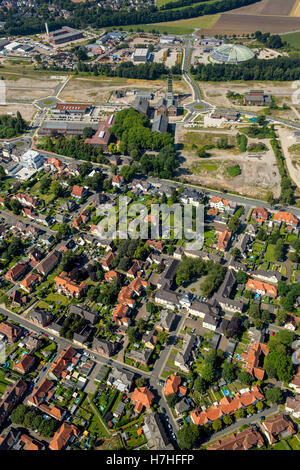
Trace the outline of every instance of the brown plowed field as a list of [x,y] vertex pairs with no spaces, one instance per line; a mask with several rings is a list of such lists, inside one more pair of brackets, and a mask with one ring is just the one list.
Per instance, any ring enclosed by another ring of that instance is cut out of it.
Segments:
[[295,4],[295,0],[261,0],[261,1],[248,6],[242,7],[234,10],[230,13],[243,14],[265,15],[280,16],[289,16]]
[[300,18],[295,16],[290,16],[297,0],[264,0],[251,5],[234,10],[229,13],[224,13],[211,29],[199,31],[199,35],[205,33],[210,35],[219,34],[235,34],[252,33],[256,31],[275,33],[280,33],[296,31],[300,31]]

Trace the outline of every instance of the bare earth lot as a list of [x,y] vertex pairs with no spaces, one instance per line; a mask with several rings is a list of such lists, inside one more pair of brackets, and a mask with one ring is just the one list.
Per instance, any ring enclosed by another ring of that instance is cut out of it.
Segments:
[[281,107],[285,103],[292,109],[282,110],[272,110],[270,114],[274,117],[278,117],[289,120],[297,121],[299,120],[298,107],[292,104],[292,95],[293,93],[292,82],[248,82],[244,83],[240,82],[222,82],[217,84],[208,82],[199,82],[200,87],[207,102],[218,107],[234,107],[243,111],[256,112],[262,112],[266,106],[246,106],[242,105],[237,101],[231,101],[226,96],[227,92],[230,91],[243,95],[251,89],[260,89],[273,96],[277,105]]
[[[268,140],[263,141],[269,150],[263,153],[251,154],[246,153],[240,154],[235,147],[231,150],[221,150],[215,149],[209,150],[211,157],[205,158],[200,158],[196,156],[196,151],[186,147],[181,151],[183,161],[180,170],[180,176],[190,182],[206,186],[217,187],[221,189],[233,190],[241,194],[255,197],[264,195],[268,190],[272,190],[275,197],[278,197],[280,193],[280,178],[274,154],[269,144]],[[198,134],[207,140],[209,133],[207,130],[203,131],[198,131],[192,130],[178,136],[178,143],[185,143],[197,140],[191,134]],[[235,141],[236,131],[224,131],[220,132],[213,130],[212,135],[221,137],[227,135],[230,143]],[[241,167],[241,175],[231,178],[227,172],[227,167],[238,164]],[[257,142],[257,139],[248,139],[249,144]],[[199,141],[202,145],[206,143],[200,136]]]
[[[157,80],[153,81],[147,80],[140,80],[121,78],[106,78],[92,79],[72,78],[58,97],[64,101],[68,101],[94,103],[105,103],[110,99],[121,104],[127,104],[133,101],[134,95],[117,100],[110,95],[116,90],[129,90],[151,91],[157,94],[156,99],[158,99],[166,92],[166,82],[162,80]],[[179,81],[174,81],[173,86],[175,93],[184,94],[190,94],[190,89],[183,80]]]
[[0,114],[8,114],[12,113],[13,116],[16,116],[18,110],[20,112],[22,116],[25,121],[30,122],[37,110],[33,105],[27,104],[21,103],[23,104],[8,104],[4,106],[0,106]]
[[225,34],[238,34],[251,33],[258,30],[263,32],[280,33],[295,31],[300,30],[300,20],[298,16],[297,0],[262,0],[261,2],[234,10],[229,13],[222,14],[220,18],[210,30],[203,31],[212,35],[220,33]]

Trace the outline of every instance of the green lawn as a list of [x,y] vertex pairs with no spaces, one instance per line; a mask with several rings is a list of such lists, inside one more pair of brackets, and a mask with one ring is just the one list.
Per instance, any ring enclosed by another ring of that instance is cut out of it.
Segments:
[[[209,15],[201,16],[194,18],[175,21],[158,23],[148,24],[133,25],[123,26],[122,29],[126,31],[132,30],[133,31],[142,30],[145,32],[150,32],[154,31],[159,33],[176,34],[180,35],[183,34],[188,34],[192,33],[196,29],[208,29],[214,26],[220,17],[220,14],[213,15]],[[165,0],[157,0],[166,3],[168,2]],[[116,28],[111,26],[111,28],[107,28],[108,30]]]
[[267,249],[264,256],[267,261],[274,262],[275,258],[274,252],[275,246],[275,244],[268,244]]
[[285,34],[281,35],[282,40],[288,42],[289,45],[298,50],[300,50],[300,32],[297,32],[293,33]]

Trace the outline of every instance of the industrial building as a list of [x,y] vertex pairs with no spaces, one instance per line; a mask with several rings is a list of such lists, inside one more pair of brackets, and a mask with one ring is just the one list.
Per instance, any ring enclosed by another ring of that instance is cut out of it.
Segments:
[[150,58],[150,53],[149,53],[147,48],[136,48],[132,56],[132,57],[133,62],[138,62],[143,63],[147,62]]
[[45,121],[41,127],[38,132],[39,136],[51,136],[62,135],[71,136],[82,135],[85,127],[90,127],[94,130],[97,130],[98,126],[97,124],[74,122],[65,122],[49,121]]
[[110,141],[111,137],[109,130],[112,125],[114,124],[115,120],[115,115],[113,114],[106,119],[106,121],[101,122],[95,134],[92,138],[89,138],[85,139],[85,143],[88,143],[93,145],[100,146],[105,150],[107,150],[108,145]]
[[62,28],[49,33],[49,42],[54,45],[57,45],[62,44],[76,40],[83,38],[83,33],[80,31],[67,26],[63,26]]

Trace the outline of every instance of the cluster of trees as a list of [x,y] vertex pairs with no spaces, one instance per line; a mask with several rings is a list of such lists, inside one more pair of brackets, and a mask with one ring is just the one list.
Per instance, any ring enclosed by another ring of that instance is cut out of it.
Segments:
[[282,48],[284,44],[280,36],[278,35],[272,35],[268,32],[269,33],[263,33],[259,31],[255,31],[255,37],[258,41],[262,42],[265,46],[270,48],[273,49],[277,49]]
[[88,290],[87,296],[89,300],[97,302],[103,305],[110,306],[114,305],[122,286],[120,279],[115,279],[109,283],[105,283],[104,285],[90,286]]
[[173,178],[175,172],[179,164],[178,156],[173,144],[169,144],[162,148],[158,154],[144,154],[141,158],[139,162],[140,166],[140,170],[142,174],[151,175],[157,177],[169,179]]
[[112,262],[112,268],[118,268],[126,272],[130,268],[133,259],[145,260],[150,252],[150,248],[146,245],[144,240],[138,239],[131,239],[126,240],[121,240],[119,244],[117,249],[116,256]]
[[254,304],[252,303],[249,308],[248,313],[250,317],[254,320],[254,326],[258,329],[262,329],[263,325],[264,322],[269,323],[273,320],[272,316],[268,310],[264,310],[262,311],[259,306],[260,305]]
[[293,366],[291,356],[291,346],[295,336],[293,332],[286,330],[282,329],[269,339],[268,344],[269,350],[269,354],[265,356],[264,363],[264,368],[269,379],[270,378],[275,378],[285,383],[289,383],[293,376]]
[[289,284],[289,285],[284,282],[286,281],[279,281],[278,284],[278,295],[280,296],[281,300],[281,304],[285,310],[291,312],[295,310],[294,304],[296,299],[300,294],[300,283]]
[[204,275],[206,276],[200,287],[201,293],[203,296],[207,297],[211,296],[213,292],[217,289],[222,281],[224,276],[225,268],[220,264],[214,262],[210,260],[206,261],[200,258],[198,259],[194,259],[183,256],[183,257],[178,267],[176,275],[176,282],[179,286],[185,283],[189,283],[194,279],[198,278]]
[[247,137],[243,134],[238,133],[236,137],[238,145],[239,151],[242,152],[246,152],[247,148]]
[[42,138],[40,142],[37,144],[37,148],[63,155],[78,159],[90,161],[98,163],[108,163],[106,158],[103,156],[103,152],[102,148],[98,146],[94,146],[85,142],[83,137],[78,136],[74,137],[68,137],[61,136],[57,137],[48,137]]
[[26,123],[23,119],[19,111],[18,110],[16,118],[8,115],[0,115],[0,137],[1,139],[12,138],[17,136],[23,133],[27,130],[28,127]]
[[230,219],[228,223],[227,224],[228,228],[233,234],[237,232],[240,226],[240,221],[238,216],[234,215],[230,218]]
[[74,333],[80,333],[84,327],[86,323],[85,319],[79,315],[72,313],[70,313],[65,319],[63,323],[62,327],[59,332],[59,335],[69,340],[72,340],[73,338]]
[[300,57],[280,57],[272,60],[259,60],[253,59],[249,61],[235,65],[227,64],[203,64],[201,63],[191,67],[191,72],[198,81],[228,81],[241,80],[246,81],[259,80],[264,81],[268,80],[285,81],[292,81],[300,79]]
[[4,199],[4,204],[5,208],[12,211],[15,215],[19,215],[20,214],[23,207],[21,203],[16,199],[11,199],[7,196],[5,196]]
[[59,266],[59,270],[62,271],[69,272],[74,268],[76,267],[76,264],[78,260],[78,255],[76,255],[72,250],[68,250],[64,252]]
[[147,117],[132,108],[127,108],[116,113],[116,117],[115,124],[111,127],[110,132],[116,139],[120,140],[119,151],[123,154],[130,154],[133,158],[137,159],[143,150],[149,150],[158,151],[169,144],[173,144],[173,136],[168,133],[151,132],[150,123]]
[[49,438],[53,437],[58,425],[57,421],[49,417],[49,419],[45,419],[40,411],[31,407],[27,406],[23,404],[19,404],[11,413],[10,418],[13,424],[19,425],[33,431],[37,430],[40,435],[45,438]]
[[181,19],[190,18],[218,13],[254,3],[257,0],[219,0],[215,2],[209,2],[204,0],[201,4],[197,3],[194,7],[189,5],[195,2],[188,2],[186,7],[175,9],[158,9],[155,5],[137,10],[127,10],[115,11],[108,7],[100,7],[95,3],[81,4],[77,3],[69,5],[64,5],[60,8],[68,8],[72,13],[71,17],[66,20],[62,18],[55,22],[56,15],[49,15],[45,10],[40,8],[41,14],[29,17],[13,8],[1,17],[5,20],[4,33],[11,35],[26,35],[40,33],[44,30],[44,22],[48,21],[50,29],[56,29],[60,27],[64,24],[78,28],[84,29],[90,27],[98,30],[104,27],[111,26],[117,27],[123,25],[140,24],[173,21]]
[[11,241],[6,240],[2,240],[0,246],[0,255],[3,265],[6,265],[10,263],[13,259],[13,258],[22,254],[24,246],[20,237],[12,237]]
[[272,132],[272,138],[270,143],[273,149],[276,159],[279,171],[281,178],[281,188],[280,201],[287,204],[294,204],[294,194],[292,182],[289,176],[285,166],[285,162],[281,147],[276,137],[276,134],[274,129],[274,125],[271,126]]

